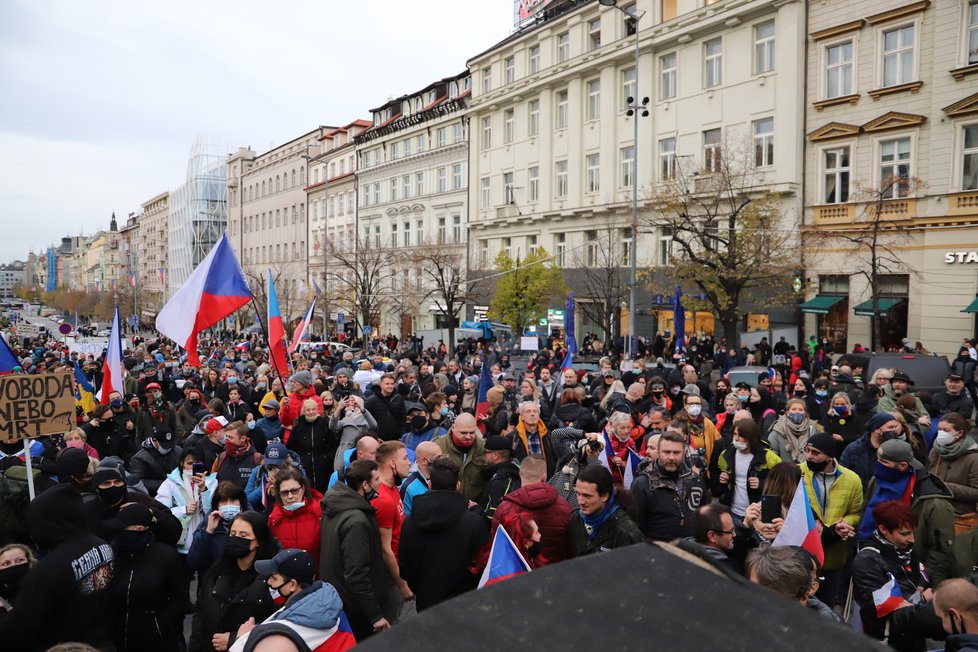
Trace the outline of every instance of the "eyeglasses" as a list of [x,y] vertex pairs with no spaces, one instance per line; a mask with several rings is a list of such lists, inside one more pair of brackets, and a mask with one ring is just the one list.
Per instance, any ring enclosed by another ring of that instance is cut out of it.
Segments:
[[736,531],[734,530],[712,530],[714,533],[726,535],[731,536],[735,535]]
[[280,494],[283,496],[299,495],[303,490],[302,486],[294,489],[284,489],[280,490]]

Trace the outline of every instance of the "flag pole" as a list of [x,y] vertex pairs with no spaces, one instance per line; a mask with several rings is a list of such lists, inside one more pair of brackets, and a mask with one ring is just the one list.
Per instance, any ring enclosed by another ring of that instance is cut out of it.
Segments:
[[35,497],[35,488],[30,451],[30,444],[31,440],[27,437],[24,437],[24,442],[25,462],[27,473],[27,479],[29,495],[29,500],[32,501]]

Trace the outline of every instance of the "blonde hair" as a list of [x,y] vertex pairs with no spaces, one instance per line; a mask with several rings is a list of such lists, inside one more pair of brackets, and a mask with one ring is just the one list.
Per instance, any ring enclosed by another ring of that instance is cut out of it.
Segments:
[[881,378],[888,380],[892,378],[893,374],[893,370],[886,368],[879,368],[874,372],[873,376],[870,381],[871,384],[877,384],[877,380]]

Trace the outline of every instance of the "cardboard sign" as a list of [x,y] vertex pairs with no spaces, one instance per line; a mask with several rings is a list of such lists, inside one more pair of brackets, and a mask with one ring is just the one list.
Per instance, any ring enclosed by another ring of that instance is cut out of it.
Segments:
[[539,339],[535,336],[521,336],[521,349],[525,351],[537,351],[539,346]]
[[38,337],[41,333],[39,324],[23,321],[21,321],[17,326],[17,335],[22,338],[30,337],[31,338]]
[[35,438],[43,435],[64,433],[74,428],[75,402],[72,373],[21,374],[0,376],[0,442],[15,443],[26,437]]

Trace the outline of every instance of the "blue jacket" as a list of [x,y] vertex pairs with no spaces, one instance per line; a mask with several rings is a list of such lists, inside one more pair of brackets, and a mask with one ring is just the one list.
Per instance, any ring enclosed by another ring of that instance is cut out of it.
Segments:
[[410,516],[414,499],[418,496],[423,494],[429,490],[429,486],[419,471],[415,471],[404,481],[408,482],[409,478],[411,483],[406,486],[402,486],[402,500],[405,518]]
[[[350,448],[343,453],[344,465],[344,470],[348,468],[356,451],[356,448]],[[339,478],[338,473],[334,471],[331,476],[328,483],[327,489],[331,488],[335,484],[336,484]]]
[[[263,499],[262,492],[265,487],[265,464],[253,468],[245,487],[245,492],[250,506],[255,510],[261,512],[265,511],[266,507],[263,503]],[[296,453],[289,451],[288,458],[292,465],[304,473],[305,472]],[[270,500],[269,505],[273,504],[275,500]]]
[[229,524],[222,519],[214,533],[208,533],[206,528],[208,519],[204,519],[194,533],[191,546],[187,554],[187,563],[190,568],[203,574],[212,566],[214,562],[222,557],[228,534]]
[[874,476],[875,466],[877,459],[876,450],[871,446],[868,433],[849,444],[844,450],[838,461],[840,465],[854,472],[860,479],[864,488]]
[[284,426],[279,418],[272,420],[262,417],[256,421],[256,429],[260,429],[264,433],[266,441],[270,443],[276,441],[281,441],[284,431]]
[[425,441],[431,441],[436,438],[447,433],[445,429],[438,427],[432,427],[419,433],[410,431],[401,436],[400,440],[405,444],[411,456],[412,461],[414,461],[414,453],[417,445]]

